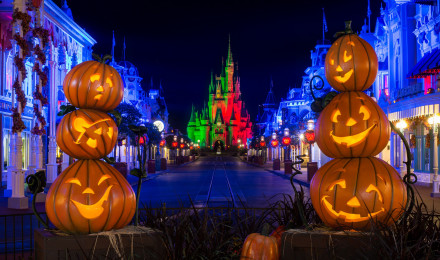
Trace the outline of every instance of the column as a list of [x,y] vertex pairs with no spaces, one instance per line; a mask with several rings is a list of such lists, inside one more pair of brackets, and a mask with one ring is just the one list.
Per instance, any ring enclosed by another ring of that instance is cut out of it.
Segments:
[[438,143],[437,139],[438,129],[438,125],[439,124],[435,123],[433,129],[433,139],[432,137],[433,143],[433,158],[433,169],[434,173],[433,180],[433,192],[431,193],[431,197],[440,197],[439,186],[440,180],[439,182],[438,173]]
[[[16,149],[15,143],[16,137],[15,135],[11,133],[10,135],[9,152],[9,164],[7,167],[7,188],[4,192],[4,196],[7,197],[11,197],[12,195],[12,173],[15,169],[15,154],[16,156],[15,147]],[[13,93],[13,97],[14,95],[16,93]]]
[[[399,163],[400,167],[400,174],[402,178],[403,178],[406,173],[405,170],[405,163],[404,165],[403,161],[406,161],[405,155],[406,153],[406,151],[403,140],[400,140],[400,159]],[[401,129],[402,134],[405,136],[405,130],[403,129]]]
[[[48,149],[48,164],[46,165],[47,169],[47,183],[53,183],[57,176],[56,150],[57,147],[55,134],[56,136],[56,112],[57,108],[56,95],[57,90],[55,80],[56,63],[53,59],[49,63],[50,67],[50,71],[49,82],[50,91],[49,128],[49,133],[48,140],[49,138]],[[54,47],[51,45],[51,57],[53,57],[53,51]]]
[[63,151],[62,163],[61,167],[61,171],[63,171],[69,166],[69,162],[70,158],[69,155],[64,152]]
[[37,148],[35,143],[36,141],[36,136],[32,134],[30,138],[30,163],[28,167],[28,171],[26,172],[26,176],[30,174],[34,174],[35,173],[37,157],[36,159],[36,150]]

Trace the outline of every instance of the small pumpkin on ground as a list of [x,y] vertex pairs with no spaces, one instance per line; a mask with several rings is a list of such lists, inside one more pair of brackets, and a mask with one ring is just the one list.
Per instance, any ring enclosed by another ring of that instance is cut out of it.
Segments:
[[261,234],[257,233],[253,233],[247,236],[243,246],[240,259],[243,260],[261,259],[270,260],[279,260],[279,250],[277,240],[275,237],[269,236],[269,230],[270,228],[268,224],[264,224],[263,230]]
[[281,248],[282,234],[285,232],[286,228],[284,225],[280,225],[282,226],[278,226],[270,235],[272,237],[273,237],[277,240],[278,248]]

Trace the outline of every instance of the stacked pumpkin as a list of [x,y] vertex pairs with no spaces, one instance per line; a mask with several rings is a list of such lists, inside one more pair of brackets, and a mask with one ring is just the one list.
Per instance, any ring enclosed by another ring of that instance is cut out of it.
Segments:
[[123,84],[119,73],[112,67],[102,62],[92,61],[86,61],[76,66],[67,74],[63,84],[64,93],[69,102],[78,109],[64,116],[57,127],[56,141],[62,151],[78,160],[63,171],[51,186],[46,199],[46,212],[51,222],[59,229],[69,233],[80,234],[93,233],[121,228],[127,225],[132,219],[136,209],[136,199],[133,189],[121,174],[114,168],[105,162],[100,160],[111,152],[117,142],[118,130],[114,121],[106,112],[116,108],[123,98]]
[[378,63],[375,51],[367,42],[354,34],[348,25],[345,33],[336,40],[327,53],[325,63],[326,79],[333,88],[341,92],[322,111],[316,125],[316,141],[322,152],[329,157],[335,158],[320,168],[311,181],[310,190],[312,202],[316,211],[325,224],[334,228],[364,230],[369,228],[372,221],[384,224],[390,224],[401,216],[406,205],[407,197],[406,187],[399,175],[394,168],[382,160],[374,157],[382,151],[388,143],[391,131],[389,122],[385,114],[374,100],[362,92],[372,85],[377,74]]

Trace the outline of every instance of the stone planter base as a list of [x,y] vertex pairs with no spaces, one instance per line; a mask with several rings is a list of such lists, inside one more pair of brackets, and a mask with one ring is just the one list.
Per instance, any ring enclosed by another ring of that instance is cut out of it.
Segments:
[[274,159],[273,162],[273,170],[280,170],[280,159]]
[[282,247],[280,259],[318,259],[322,260],[327,259],[381,259],[371,248],[371,237],[365,233],[344,231],[308,231],[301,229],[291,229],[283,233],[282,238]]
[[166,249],[163,243],[160,232],[146,227],[140,227],[128,226],[120,230],[104,232],[88,235],[70,235],[60,231],[52,231],[36,229],[34,233],[35,237],[35,258],[38,259],[129,259],[166,259]]

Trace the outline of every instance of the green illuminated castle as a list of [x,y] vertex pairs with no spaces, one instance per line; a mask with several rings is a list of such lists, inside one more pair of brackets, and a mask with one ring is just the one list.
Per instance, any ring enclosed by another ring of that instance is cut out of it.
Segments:
[[249,115],[241,98],[240,85],[240,79],[237,72],[238,68],[234,64],[229,40],[228,56],[225,64],[223,63],[221,74],[214,77],[211,73],[211,81],[209,85],[209,99],[208,104],[204,103],[204,107],[200,111],[196,111],[193,105],[190,119],[187,128],[188,135],[195,143],[199,142],[201,147],[214,147],[219,145],[225,148],[238,145],[240,143],[245,144],[248,139],[252,138],[251,123]]

